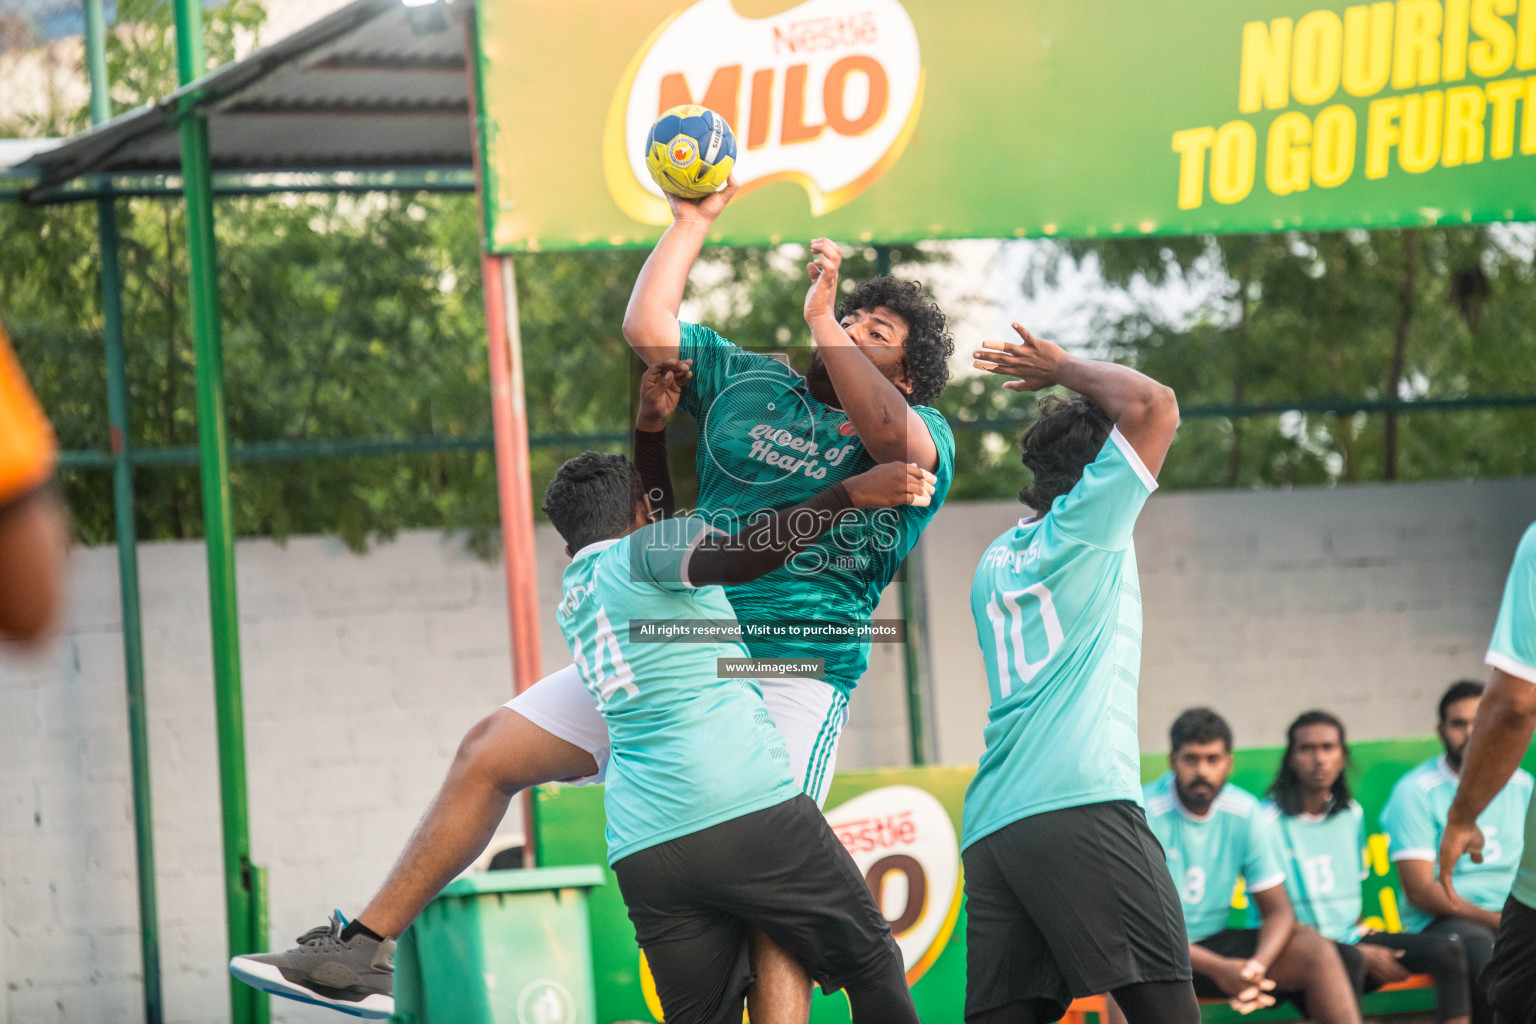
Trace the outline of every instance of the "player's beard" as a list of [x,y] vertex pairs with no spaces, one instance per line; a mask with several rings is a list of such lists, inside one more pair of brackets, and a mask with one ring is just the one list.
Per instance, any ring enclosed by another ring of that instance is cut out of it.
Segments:
[[1185,788],[1182,784],[1175,780],[1175,786],[1179,800],[1187,810],[1197,815],[1203,815],[1208,813],[1220,791],[1218,787],[1212,787],[1209,796],[1198,795]]
[[1459,774],[1461,770],[1465,753],[1469,740],[1463,742],[1461,746],[1453,748],[1447,744],[1445,746],[1445,754],[1447,762],[1454,771]]
[[[805,374],[807,388],[811,395],[823,403],[841,410],[845,407],[839,397],[821,352],[817,351],[813,355],[812,360]],[[871,359],[874,364],[888,380],[895,384],[892,374],[878,361]],[[870,357],[861,353],[864,359]],[[897,370],[902,366],[898,362]],[[839,349],[840,355],[845,350]]]
[[811,395],[825,404],[839,409],[843,408],[828,370],[819,350],[814,355],[805,375],[807,388]]

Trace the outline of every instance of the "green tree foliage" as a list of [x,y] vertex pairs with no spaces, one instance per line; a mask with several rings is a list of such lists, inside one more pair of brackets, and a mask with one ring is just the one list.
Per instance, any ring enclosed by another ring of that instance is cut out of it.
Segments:
[[[489,436],[491,419],[475,200],[471,195],[306,196],[218,199],[216,213],[229,435],[237,442]],[[628,295],[646,252],[523,255],[516,264],[535,495],[540,494],[560,462],[589,445],[622,448],[629,427],[637,365],[619,331]],[[335,533],[360,550],[370,538],[421,526],[463,529],[482,553],[495,547],[498,514],[493,457],[484,450],[408,456],[357,456],[274,462],[235,461],[230,472],[237,534]],[[95,205],[0,206],[0,303],[18,351],[66,449],[109,449]],[[118,201],[131,442],[136,449],[192,448],[197,444],[194,365],[189,329],[184,217],[176,201]],[[800,313],[805,271],[779,249],[708,250],[699,268],[710,322],[745,345],[782,345],[803,365],[811,344]],[[170,6],[158,0],[124,0],[108,49],[115,111],[167,93],[176,83]],[[196,466],[140,466],[133,475],[140,537],[190,538],[201,534],[201,503]],[[61,477],[83,542],[106,543],[114,535],[110,478],[101,470],[76,470]],[[235,0],[206,13],[210,63],[227,60],[260,29],[263,11],[253,0]],[[48,124],[9,125],[10,133],[66,134],[88,123],[83,108]],[[873,248],[848,256],[845,283],[873,273]],[[690,426],[679,423],[679,482],[687,489]],[[918,265],[934,257],[914,250],[897,250],[895,260]]]
[[[1092,261],[1108,285],[1143,299],[1124,312],[1120,302],[1095,316],[1090,344],[1097,354],[1130,363],[1175,388],[1183,408],[1242,405],[1271,406],[1276,413],[1245,418],[1186,417],[1162,475],[1163,485],[1178,488],[1283,486],[1381,480],[1455,479],[1536,473],[1536,408],[1384,413],[1281,412],[1297,401],[1433,399],[1536,394],[1536,269],[1529,226],[1306,233],[1187,239],[1138,239],[1066,242],[1046,247],[1026,281],[1026,288],[1050,287],[1063,263]],[[1008,496],[1018,487],[1023,473],[978,474],[983,465],[1017,466],[1012,434],[998,428],[966,442],[976,463],[957,484],[956,496]],[[1020,407],[989,381],[967,381],[944,397],[945,410],[956,421],[1018,418]],[[1193,314],[1171,315],[1150,286],[1180,281],[1199,282],[1210,296]]]
[[[1092,348],[1132,363],[1176,387],[1184,407],[1319,398],[1439,397],[1536,392],[1536,277],[1528,235],[1478,228],[1372,233],[1066,243],[1050,247],[1025,284],[1037,288],[1067,261],[1095,260],[1107,283],[1123,289],[1195,279],[1211,283],[1210,300],[1192,316],[1172,318],[1153,303],[1097,317]],[[352,197],[309,194],[216,201],[229,431],[235,442],[488,436],[491,426],[475,199],[466,195],[393,194]],[[1516,474],[1536,471],[1536,410],[1400,414],[1389,438],[1386,415],[1321,415],[1188,419],[1162,478],[1169,487],[1251,486]],[[535,495],[563,459],[591,445],[621,448],[629,426],[636,367],[619,330],[643,251],[523,255],[516,264],[524,359]],[[466,530],[480,552],[494,549],[498,516],[493,458],[486,450],[233,464],[234,524],[240,535],[337,534],[356,548],[406,527]],[[0,311],[66,449],[109,449],[95,204],[38,207],[0,203]],[[117,202],[132,445],[142,449],[197,445],[184,221],[178,201],[137,199]],[[705,251],[688,307],[739,344],[781,348],[803,369],[811,344],[801,316],[805,270],[792,247]],[[1017,425],[1032,413],[1032,399],[1001,390],[995,377],[961,377],[938,403],[958,428],[954,499],[1012,497],[1027,478],[1017,461]],[[115,113],[169,92],[176,82],[170,5],[161,0],[122,0],[108,53]],[[195,466],[140,466],[134,475],[140,537],[199,537],[201,504]],[[97,469],[62,474],[82,542],[108,543],[114,532],[109,474]],[[256,0],[233,0],[206,13],[210,65],[230,59],[259,32],[264,14]],[[83,108],[43,122],[0,124],[0,134],[68,134],[88,123]],[[674,432],[679,500],[690,501],[691,428],[680,422]],[[909,246],[890,253],[899,273],[918,277],[943,251]],[[866,247],[845,257],[844,287],[875,272],[876,252]]]

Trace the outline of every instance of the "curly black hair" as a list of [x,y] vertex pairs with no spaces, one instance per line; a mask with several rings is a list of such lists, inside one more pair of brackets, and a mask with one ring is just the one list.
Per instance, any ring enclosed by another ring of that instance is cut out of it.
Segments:
[[908,397],[909,404],[928,406],[936,399],[949,381],[948,361],[954,350],[954,339],[946,330],[947,318],[937,304],[930,299],[920,283],[887,276],[869,279],[859,283],[840,300],[837,316],[840,320],[850,312],[885,307],[900,316],[907,325],[905,367],[914,389]]
[[1081,478],[1084,470],[1098,455],[1110,433],[1113,423],[1108,414],[1095,402],[1082,396],[1051,396],[1041,401],[1041,416],[1026,428],[1021,436],[1022,464],[1033,473],[1033,481],[1019,493],[1019,500],[1041,514],[1048,512],[1056,498],[1070,491]]
[[644,486],[637,468],[621,454],[588,451],[562,464],[547,489],[543,509],[573,555],[590,544],[623,535],[634,521],[637,509],[644,500]]

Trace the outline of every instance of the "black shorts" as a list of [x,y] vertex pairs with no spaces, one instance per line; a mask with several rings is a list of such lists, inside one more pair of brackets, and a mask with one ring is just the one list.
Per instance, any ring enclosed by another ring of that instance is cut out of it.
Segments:
[[1510,896],[1505,904],[1491,959],[1479,980],[1487,991],[1490,1003],[1502,1017],[1501,1024],[1536,1024],[1536,911]]
[[1107,992],[1133,984],[1190,980],[1191,971],[1182,910],[1160,845],[1148,826],[1143,809],[1130,801],[1112,801],[1062,809],[1023,818],[973,843],[963,852],[967,916],[966,1018],[1022,1001],[1052,1000],[1062,1015],[1073,998]]
[[749,927],[756,927],[802,963],[827,992],[894,967],[900,979],[901,954],[865,880],[813,801],[802,793],[785,802],[631,854],[612,865],[640,946],[645,951],[668,1024],[740,1024],[744,994],[753,979],[748,950]]

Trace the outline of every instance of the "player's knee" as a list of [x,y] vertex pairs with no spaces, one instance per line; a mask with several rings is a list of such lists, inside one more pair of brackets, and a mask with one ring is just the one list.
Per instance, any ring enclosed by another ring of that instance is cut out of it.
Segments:
[[464,735],[455,754],[452,771],[456,774],[477,777],[500,787],[505,780],[499,779],[497,734],[500,721],[498,714],[494,712],[473,725]]
[[1468,972],[1466,952],[1459,936],[1452,935],[1447,937],[1430,951],[1428,963],[1428,973],[1441,984],[1467,978]]
[[1491,929],[1481,928],[1476,928],[1469,930],[1460,936],[1463,942],[1467,957],[1471,960],[1485,961],[1491,957],[1495,939],[1495,934]]
[[1318,977],[1336,970],[1345,972],[1343,960],[1334,944],[1306,926],[1297,926],[1288,945],[1289,950],[1309,976]]

